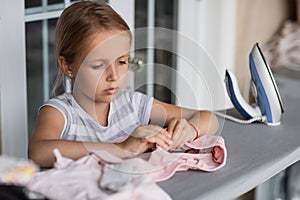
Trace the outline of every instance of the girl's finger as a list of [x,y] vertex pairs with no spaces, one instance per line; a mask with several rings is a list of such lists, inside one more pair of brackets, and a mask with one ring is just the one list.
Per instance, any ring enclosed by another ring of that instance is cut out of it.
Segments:
[[151,134],[152,136],[145,137],[147,138],[145,139],[149,141],[149,139],[153,138],[151,137],[156,137],[164,141],[165,143],[170,144],[172,143],[171,137],[169,133],[164,129],[161,129],[160,132],[159,132],[156,134],[155,135]]
[[171,136],[168,132],[164,133],[166,132],[162,132],[156,136],[161,139],[169,145],[171,145],[173,143],[171,137]]
[[179,139],[182,134],[181,135],[183,128],[182,126],[184,125],[180,122],[178,123],[177,123],[174,129],[172,137],[174,147],[177,147],[180,141],[179,140]]
[[131,136],[133,136],[139,138],[144,138],[151,137],[159,133],[160,132],[164,132],[165,134],[169,133],[161,127],[160,126],[152,125],[146,125],[148,126],[143,126],[139,127],[139,130],[137,134]]
[[190,141],[190,129],[189,124],[185,124],[180,135],[181,137],[179,139],[179,145],[177,146],[182,147],[183,147],[185,143]]
[[178,120],[174,119],[169,123],[168,128],[168,132],[172,135],[173,135],[174,129],[177,123],[177,121]]
[[147,133],[146,138],[148,137],[152,137],[158,134],[162,134],[169,135],[167,130],[162,128],[162,127],[157,126],[153,125],[150,125],[148,129],[147,128]]
[[163,139],[157,135],[152,137],[151,137],[147,139],[148,142],[157,144],[157,145],[162,147],[163,148],[167,150],[169,149],[169,144]]

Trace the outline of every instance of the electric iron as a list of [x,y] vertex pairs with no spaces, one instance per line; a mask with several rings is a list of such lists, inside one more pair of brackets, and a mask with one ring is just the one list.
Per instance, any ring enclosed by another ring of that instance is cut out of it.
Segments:
[[250,124],[254,121],[260,121],[269,125],[280,125],[281,116],[284,111],[282,102],[275,80],[269,67],[259,47],[257,42],[252,49],[249,55],[249,65],[251,76],[251,91],[255,99],[254,105],[251,105],[244,99],[239,90],[237,80],[234,74],[230,70],[226,69],[225,78],[226,88],[229,96],[234,106],[239,112],[241,115],[247,119]]

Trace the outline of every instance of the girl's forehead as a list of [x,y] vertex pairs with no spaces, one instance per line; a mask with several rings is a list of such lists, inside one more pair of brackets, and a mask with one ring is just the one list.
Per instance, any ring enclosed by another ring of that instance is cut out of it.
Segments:
[[87,49],[88,51],[86,58],[86,60],[90,60],[102,58],[113,60],[120,57],[121,56],[128,55],[130,50],[130,43],[131,41],[128,32],[122,31],[101,31],[100,33],[96,35],[92,41],[89,44]]

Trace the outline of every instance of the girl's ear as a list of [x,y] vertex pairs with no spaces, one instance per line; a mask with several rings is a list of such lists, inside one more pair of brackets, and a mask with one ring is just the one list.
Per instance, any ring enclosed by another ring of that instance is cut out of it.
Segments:
[[68,77],[73,78],[73,72],[71,67],[64,57],[62,56],[58,56],[58,63],[60,67],[66,76],[70,76]]

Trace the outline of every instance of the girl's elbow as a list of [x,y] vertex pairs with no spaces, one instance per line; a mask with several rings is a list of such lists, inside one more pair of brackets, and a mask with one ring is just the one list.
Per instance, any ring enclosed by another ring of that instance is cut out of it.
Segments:
[[28,153],[27,151],[28,157],[28,159],[32,160],[33,162],[40,166],[41,162],[40,164],[40,158],[39,158],[40,156],[36,149],[34,145],[30,143],[28,147]]
[[52,167],[53,165],[53,161],[49,161],[47,154],[47,153],[39,144],[31,143],[28,146],[28,150],[27,155],[28,153],[28,159],[32,160],[32,161],[40,167]]

